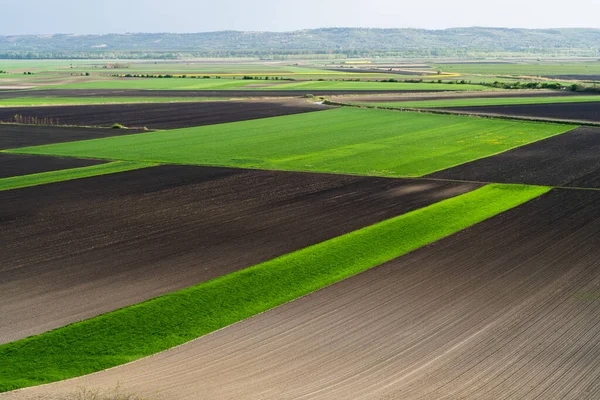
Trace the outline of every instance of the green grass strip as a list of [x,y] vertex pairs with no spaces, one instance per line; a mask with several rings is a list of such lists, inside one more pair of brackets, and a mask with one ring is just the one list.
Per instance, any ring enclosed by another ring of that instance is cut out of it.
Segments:
[[79,376],[122,364],[168,349],[262,312],[391,260],[537,197],[551,189],[546,187],[492,184],[479,189],[391,219],[201,284],[42,334],[0,346],[0,392]]
[[4,178],[0,179],[0,191],[8,190],[40,185],[57,182],[102,175],[128,171],[153,166],[157,164],[151,163],[120,161],[102,164],[85,167],[46,172],[34,174]]
[[542,97],[534,97],[528,98],[524,97],[508,98],[481,98],[459,99],[429,100],[411,101],[389,102],[356,103],[370,106],[396,108],[434,108],[453,107],[476,106],[507,105],[549,104],[568,103],[600,102],[600,96],[596,95],[590,96],[564,96]]

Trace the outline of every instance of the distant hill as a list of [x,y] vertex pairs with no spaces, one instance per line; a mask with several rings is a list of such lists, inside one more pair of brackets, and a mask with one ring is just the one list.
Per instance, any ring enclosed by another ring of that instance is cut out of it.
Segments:
[[596,56],[600,54],[600,29],[545,29],[541,30],[472,27],[440,30],[405,29],[328,28],[283,32],[251,32],[229,31],[186,34],[161,33],[151,34],[140,33],[95,35],[71,35],[67,34],[45,35],[0,36],[0,58],[31,58],[100,56],[105,57],[115,56],[175,58],[184,55],[211,56],[307,54],[343,54],[349,56],[360,56],[378,54],[417,56],[444,56],[495,53],[536,54],[572,54]]

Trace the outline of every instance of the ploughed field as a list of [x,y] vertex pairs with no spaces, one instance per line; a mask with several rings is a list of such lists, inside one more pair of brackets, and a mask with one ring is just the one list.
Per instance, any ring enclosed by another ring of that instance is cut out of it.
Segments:
[[138,130],[133,130],[88,128],[53,126],[19,125],[13,124],[0,124],[0,149],[4,150],[30,146],[35,146],[56,143],[68,142],[131,134],[141,132]]
[[0,108],[0,121],[12,122],[16,114],[26,117],[49,118],[63,125],[96,126],[109,127],[116,123],[133,127],[145,127],[157,129],[166,129],[198,126],[301,113],[326,109],[330,107],[315,104],[300,100],[274,101],[242,101],[183,103],[111,104],[101,105],[53,106],[31,107],[10,107]]
[[484,114],[536,118],[545,119],[566,120],[582,122],[591,122],[600,123],[600,101],[596,102],[582,102],[555,104],[532,104],[510,105],[482,106],[452,107],[444,107],[444,109],[477,114]]
[[171,350],[137,362],[70,381],[7,394],[6,399],[56,398],[78,386],[111,388],[117,383],[137,393],[181,399],[213,398],[224,399],[306,398],[401,399],[493,399],[504,398],[537,399],[541,398],[594,399],[600,397],[600,291],[600,257],[598,243],[600,239],[600,192],[556,189],[539,198],[409,254],[307,296]]
[[592,127],[580,127],[572,131],[520,147],[489,157],[480,159],[428,175],[428,177],[435,178],[487,182],[514,183],[524,183],[536,185],[565,186],[587,188],[600,188],[600,128]]
[[[237,103],[244,112],[271,115],[272,108],[251,109],[274,101],[117,105],[112,108],[133,119],[106,122],[159,127],[211,124],[196,127],[80,141],[76,139],[130,131],[0,125],[8,151],[0,156],[17,173],[63,163],[89,163],[63,179],[60,170],[33,182],[36,186],[0,191],[0,242],[4,253],[0,265],[0,392],[95,372],[157,353],[154,357],[70,381],[1,394],[1,399],[60,398],[78,386],[109,388],[119,383],[129,391],[169,398],[402,398],[597,398],[600,394],[599,256],[600,224],[600,191],[481,183],[496,182],[598,188],[598,129],[570,125],[352,108],[307,112],[324,107],[297,99],[281,101],[274,111],[297,106],[299,114],[227,123]],[[115,114],[92,111],[71,116],[108,121]],[[18,110],[71,109],[78,107],[37,107]],[[85,106],[90,111],[109,106]],[[147,114],[136,115],[143,105]]]
[[64,158],[45,156],[30,156],[24,155],[0,154],[0,179],[3,178],[60,170],[83,167],[105,163],[107,161],[95,160],[88,160],[72,158]]
[[0,239],[4,253],[0,267],[0,299],[3,325],[0,342],[8,342],[193,285],[407,212],[478,187],[472,184],[357,177],[336,175],[251,171],[232,169],[177,166],[157,167],[22,189],[0,192]]

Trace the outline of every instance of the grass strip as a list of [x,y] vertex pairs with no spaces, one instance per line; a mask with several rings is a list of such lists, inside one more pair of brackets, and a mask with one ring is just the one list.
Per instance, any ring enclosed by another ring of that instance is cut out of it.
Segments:
[[533,97],[529,98],[525,97],[507,98],[481,98],[459,99],[431,100],[388,102],[354,103],[355,104],[380,107],[399,108],[434,108],[453,107],[476,106],[507,105],[549,104],[566,103],[600,102],[600,96],[596,95],[594,96],[565,96],[543,97]]
[[492,184],[476,190],[350,233],[201,284],[42,334],[0,346],[0,392],[79,376],[123,364],[168,349],[257,314],[396,258],[530,200],[547,192],[551,188],[534,186]]
[[57,182],[102,175],[128,171],[153,166],[157,164],[138,162],[118,161],[104,164],[78,168],[67,169],[27,175],[4,178],[0,179],[0,191],[8,190],[40,185]]
[[307,171],[376,176],[416,177],[496,154],[571,130],[576,125],[565,125],[412,112],[403,112],[345,107],[316,112],[188,128],[24,148],[7,151],[11,153],[65,156],[88,158],[180,164],[223,166],[272,170]]

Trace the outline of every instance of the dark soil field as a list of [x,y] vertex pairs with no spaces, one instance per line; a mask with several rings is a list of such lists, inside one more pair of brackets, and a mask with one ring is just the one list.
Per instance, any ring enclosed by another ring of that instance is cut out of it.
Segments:
[[600,391],[600,191],[555,190],[542,197],[398,259],[297,300],[155,356],[86,377],[11,393],[6,399],[40,398],[52,398],[77,387],[112,388],[119,382],[127,391],[176,399],[399,399],[403,400],[422,399],[599,399]]
[[64,127],[48,126],[34,126],[7,124],[0,124],[0,149],[10,149],[31,146],[74,141],[101,138],[136,133],[141,132],[138,130],[125,130],[119,129]]
[[428,177],[474,181],[508,183],[524,183],[538,185],[582,187],[589,188],[600,188],[600,128],[588,127],[580,127],[572,131],[486,158],[481,159],[428,175]]
[[576,80],[585,80],[596,81],[600,81],[600,75],[596,74],[588,75],[582,74],[584,75],[577,74],[575,75],[557,75],[549,76],[549,78],[555,79]]
[[0,241],[3,251],[0,267],[0,312],[2,316],[1,343],[38,333],[195,284],[349,232],[479,187],[471,184],[317,174],[176,166],[158,167],[21,189],[0,192]]
[[295,99],[284,101],[275,102],[259,101],[252,101],[169,103],[122,104],[70,106],[57,106],[0,108],[0,121],[10,121],[16,113],[26,117],[51,118],[65,125],[97,126],[110,127],[115,123],[119,123],[128,127],[147,127],[153,129],[170,129],[205,125],[246,120],[324,110],[330,107]]
[[598,102],[570,103],[552,104],[537,104],[515,105],[480,106],[458,107],[449,107],[443,109],[478,114],[484,114],[508,116],[529,117],[545,119],[564,120],[570,120],[584,122],[593,122],[600,123],[600,101]]
[[[197,97],[236,98],[244,98],[249,97],[253,98],[276,97],[300,97],[306,94],[323,95],[370,94],[385,93],[427,93],[444,92],[437,90],[375,90],[371,91],[367,90],[221,90],[217,91],[201,90],[152,90],[130,89],[42,89],[40,90],[0,90],[0,98],[43,97],[149,97]],[[448,90],[453,90],[450,86]]]
[[0,178],[10,177],[45,172],[66,169],[90,166],[105,163],[105,161],[76,159],[74,158],[66,158],[43,156],[15,155],[11,154],[0,154]]

